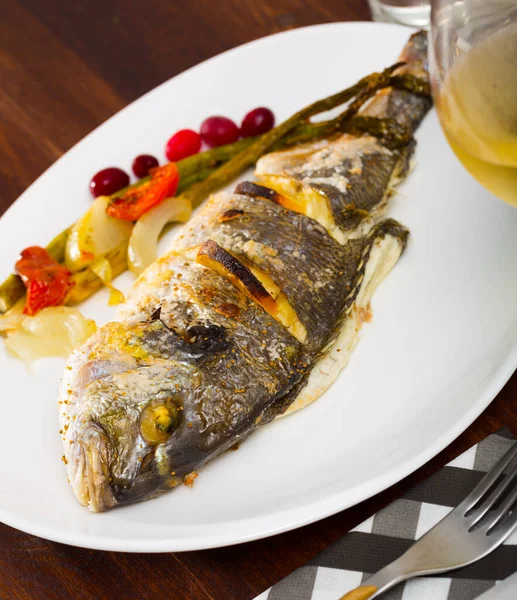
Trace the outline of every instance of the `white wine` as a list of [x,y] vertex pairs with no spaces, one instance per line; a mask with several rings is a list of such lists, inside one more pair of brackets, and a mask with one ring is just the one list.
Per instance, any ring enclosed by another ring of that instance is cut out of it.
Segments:
[[513,24],[494,34],[490,35],[454,62],[436,99],[437,108],[444,131],[451,146],[462,163],[481,184],[502,199],[517,206],[517,24]]

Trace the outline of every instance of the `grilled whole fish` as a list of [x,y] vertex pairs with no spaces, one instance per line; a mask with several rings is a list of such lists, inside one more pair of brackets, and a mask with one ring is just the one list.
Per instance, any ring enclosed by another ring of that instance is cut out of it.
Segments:
[[[70,357],[60,389],[59,413],[69,479],[78,500],[95,512],[150,498],[183,482],[191,483],[199,467],[244,439],[258,427],[319,397],[346,363],[374,289],[399,258],[406,244],[408,231],[394,220],[373,221],[385,205],[395,182],[405,175],[414,143],[393,150],[369,135],[343,135],[330,140],[264,156],[256,166],[257,182],[241,182],[234,193],[214,196],[179,233],[170,251],[148,268],[139,278],[115,321],[104,326]],[[404,91],[389,89],[378,94],[363,110],[364,115],[395,118],[412,132],[429,109],[429,100]],[[427,78],[425,37],[421,34],[412,37],[401,58],[408,62],[400,70]]]

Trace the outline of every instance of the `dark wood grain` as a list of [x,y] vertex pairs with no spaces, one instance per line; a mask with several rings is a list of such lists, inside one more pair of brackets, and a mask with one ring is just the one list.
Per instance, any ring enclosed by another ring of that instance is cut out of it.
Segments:
[[[332,21],[369,19],[365,0],[201,0],[112,0],[1,0],[0,13],[0,211],[5,210],[32,181],[70,147],[116,111],[156,85],[204,59],[242,43],[285,29]],[[83,550],[49,542],[0,525],[0,600],[68,600],[128,599],[249,600],[302,564],[363,520],[482,438],[506,424],[517,434],[517,379],[515,375],[484,414],[455,442],[431,462],[394,487],[360,505],[318,523],[272,538],[231,548],[181,554],[135,555]]]

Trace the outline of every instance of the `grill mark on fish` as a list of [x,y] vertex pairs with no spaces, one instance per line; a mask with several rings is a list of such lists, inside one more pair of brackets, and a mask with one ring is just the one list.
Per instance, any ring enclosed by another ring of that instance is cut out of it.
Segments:
[[203,243],[197,253],[197,261],[204,266],[218,272],[229,279],[237,288],[243,291],[260,304],[271,314],[274,309],[274,300],[262,284],[247,266],[211,239]]
[[222,222],[228,221],[237,218],[241,217],[246,214],[245,213],[244,211],[240,210],[228,210],[224,212],[219,216],[219,221]]
[[248,196],[254,198],[260,198],[269,200],[278,204],[280,204],[280,195],[274,190],[265,186],[259,185],[252,182],[246,181],[238,184],[233,193]]

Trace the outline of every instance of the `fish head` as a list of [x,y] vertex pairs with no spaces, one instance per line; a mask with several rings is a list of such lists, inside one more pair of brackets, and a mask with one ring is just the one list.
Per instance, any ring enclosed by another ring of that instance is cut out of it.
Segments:
[[69,376],[63,380],[61,398],[66,398],[61,416],[62,433],[69,446],[65,459],[71,484],[79,501],[97,512],[122,504],[127,504],[157,495],[166,489],[176,486],[207,458],[198,407],[202,375],[200,367],[209,355],[222,351],[227,346],[221,328],[193,327],[182,335],[169,329],[160,319],[139,323],[111,323],[100,330],[78,354],[73,355],[69,365]]

